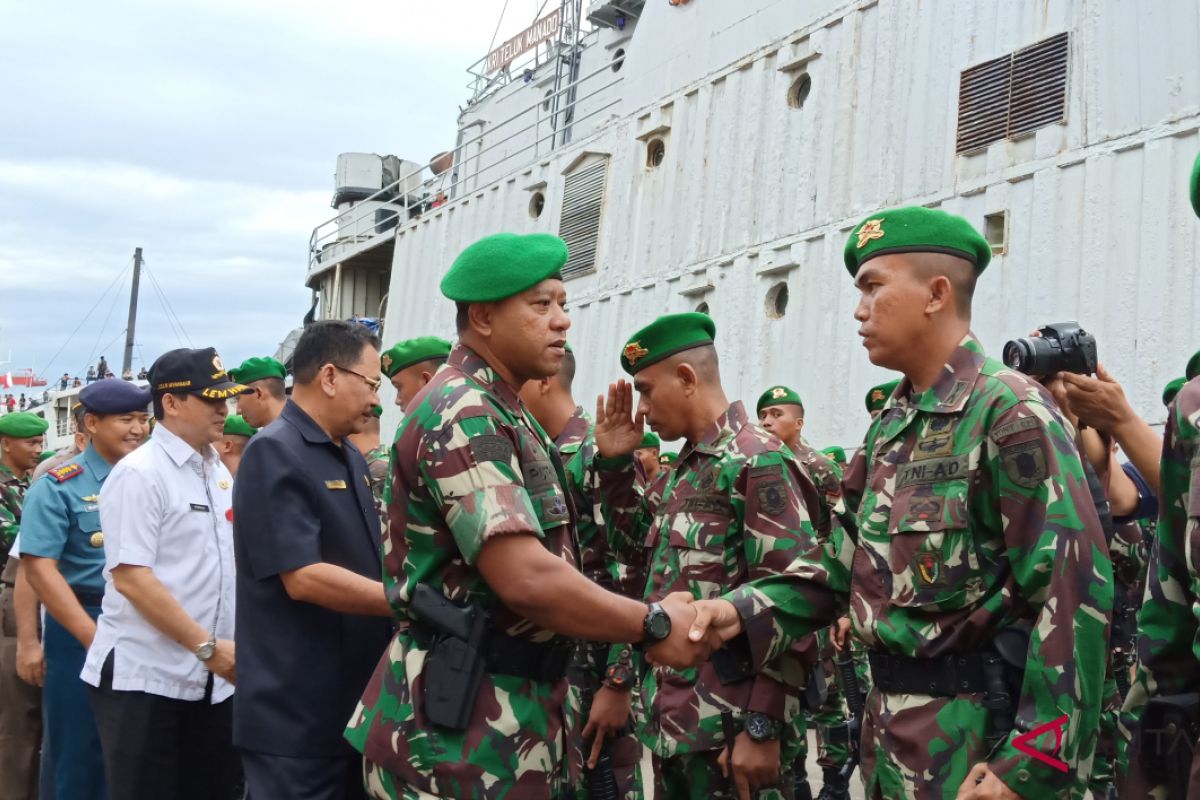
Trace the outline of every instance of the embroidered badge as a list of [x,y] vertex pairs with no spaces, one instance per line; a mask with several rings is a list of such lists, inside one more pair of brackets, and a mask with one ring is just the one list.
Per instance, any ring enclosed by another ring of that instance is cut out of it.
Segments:
[[993,441],[997,443],[1015,434],[1030,430],[1037,429],[1040,423],[1035,417],[1023,417],[1012,422],[998,426],[992,430],[990,435]]
[[887,395],[880,389],[873,389],[871,393],[871,403],[882,402],[887,399]]
[[952,416],[942,415],[938,415],[931,418],[928,423],[927,432],[932,433],[940,433],[949,430],[956,419]]
[[896,491],[911,485],[928,484],[967,477],[970,457],[966,454],[914,461],[900,465],[896,473]]
[[481,463],[488,461],[504,462],[511,459],[514,451],[511,441],[503,436],[495,434],[484,434],[470,438],[470,448],[476,462]]
[[756,487],[756,491],[760,506],[768,515],[777,516],[783,513],[787,507],[787,500],[785,494],[786,488],[782,479],[775,479],[760,484]]
[[698,513],[725,516],[732,516],[733,508],[727,497],[719,494],[691,495],[683,500],[680,510],[684,513]]
[[343,480],[337,479],[339,480],[326,480],[325,483],[327,489],[334,490],[343,490],[347,488],[346,482]]
[[568,509],[562,497],[556,494],[555,495],[547,496],[542,499],[542,507],[544,515],[549,519],[555,520],[567,518],[568,513]]
[[945,498],[938,496],[914,498],[909,507],[910,516],[917,521],[924,522],[940,519],[944,506]]
[[393,358],[390,354],[384,354],[381,360],[384,369],[389,371],[393,362]]
[[929,588],[936,588],[944,585],[943,562],[941,554],[932,552],[923,552],[916,555],[916,574],[922,587]]
[[857,248],[862,249],[869,241],[883,238],[886,235],[881,226],[883,218],[866,221],[858,232]]
[[83,473],[83,466],[78,463],[72,463],[49,471],[49,475],[54,478],[57,482],[62,483]]
[[627,344],[622,353],[631,366],[635,365],[643,358],[649,354],[649,350],[641,346],[636,340]]
[[100,530],[91,535],[89,542],[93,548],[101,548],[104,543],[104,534]]
[[787,394],[787,390],[782,387],[775,387],[772,391],[771,395],[773,399],[779,399],[785,397]]
[[1048,476],[1048,467],[1041,439],[1002,447],[1000,452],[1003,467],[1009,479],[1022,488],[1033,489],[1042,484]]
[[920,460],[951,455],[953,447],[953,436],[949,433],[927,435],[919,439],[914,446],[913,459]]

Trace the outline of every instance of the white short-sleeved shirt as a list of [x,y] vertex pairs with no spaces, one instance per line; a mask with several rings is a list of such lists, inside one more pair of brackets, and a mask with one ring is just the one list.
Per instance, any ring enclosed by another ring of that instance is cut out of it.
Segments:
[[[120,564],[147,567],[193,619],[218,639],[234,639],[235,573],[232,537],[232,477],[210,445],[203,456],[160,423],[150,440],[116,464],[108,478],[99,499],[100,522],[105,536],[104,599],[95,637],[80,677],[92,686],[99,686],[101,670],[110,652],[114,651],[113,688],[119,691],[137,691],[182,700],[202,700],[209,673],[193,652],[156,629],[113,585],[112,569]],[[231,696],[235,687],[215,675],[211,702],[217,703]]]

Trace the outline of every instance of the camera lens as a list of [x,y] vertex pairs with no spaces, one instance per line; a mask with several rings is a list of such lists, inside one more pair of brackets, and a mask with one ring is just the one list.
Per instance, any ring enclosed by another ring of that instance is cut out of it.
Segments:
[[1062,368],[1062,351],[1055,340],[1043,337],[1027,337],[1009,341],[1004,347],[1003,358],[1006,365],[1025,374],[1039,376],[1053,374]]
[[1032,347],[1028,338],[1023,338],[1010,341],[1005,344],[1003,351],[1003,361],[1009,368],[1029,374],[1028,366],[1034,355]]

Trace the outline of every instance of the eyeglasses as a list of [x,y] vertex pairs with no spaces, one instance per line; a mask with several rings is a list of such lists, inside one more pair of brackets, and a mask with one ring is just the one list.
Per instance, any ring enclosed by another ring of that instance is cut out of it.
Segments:
[[382,385],[382,379],[372,379],[355,371],[335,364],[331,364],[336,369],[356,376],[362,380],[373,393],[378,393]]

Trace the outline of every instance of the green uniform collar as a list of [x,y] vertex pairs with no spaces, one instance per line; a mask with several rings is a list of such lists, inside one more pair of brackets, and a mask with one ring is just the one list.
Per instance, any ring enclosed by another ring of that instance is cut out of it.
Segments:
[[83,453],[64,463],[80,462],[84,467],[86,472],[92,476],[96,481],[101,483],[105,481],[111,471],[112,467],[95,449],[90,442]]

